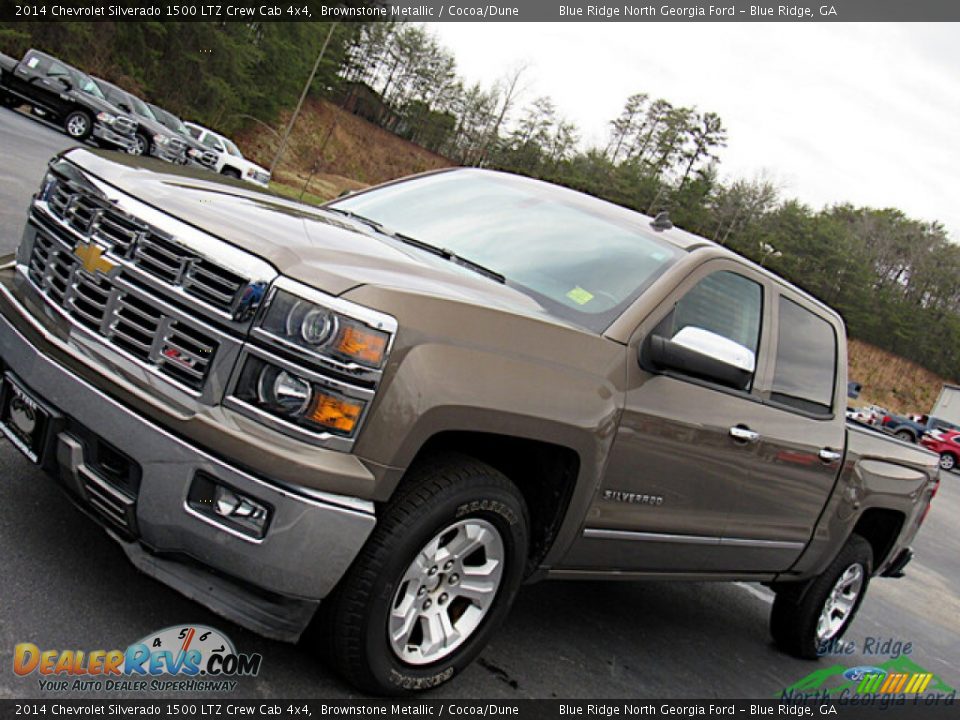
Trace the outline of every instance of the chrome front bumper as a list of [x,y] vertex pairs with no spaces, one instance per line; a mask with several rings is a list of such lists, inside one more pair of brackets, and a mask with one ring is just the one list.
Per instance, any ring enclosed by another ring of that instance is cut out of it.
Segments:
[[133,136],[126,136],[115,132],[107,126],[98,122],[94,124],[92,132],[93,137],[102,142],[108,143],[125,151],[129,151],[135,144]]
[[[56,431],[55,460],[61,479],[81,507],[105,525],[138,568],[249,629],[280,639],[295,640],[304,629],[319,601],[335,587],[376,524],[371,504],[351,498],[321,494],[301,494],[273,484],[204,451],[146,419],[78,377],[39,350],[17,328],[12,320],[0,313],[0,358],[6,372],[11,372],[28,391],[69,419]],[[186,501],[198,470],[273,509],[265,537],[254,540],[194,511]],[[118,532],[96,497],[110,481],[98,472],[89,447],[92,437],[109,445],[134,460],[140,469],[139,489],[130,509],[129,533]],[[0,285],[8,313],[18,302]],[[30,323],[49,343],[59,343],[36,322]],[[32,320],[24,308],[19,322]]]

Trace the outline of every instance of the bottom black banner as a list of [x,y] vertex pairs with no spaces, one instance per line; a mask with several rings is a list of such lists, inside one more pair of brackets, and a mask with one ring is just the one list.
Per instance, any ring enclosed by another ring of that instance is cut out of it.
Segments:
[[956,697],[921,698],[886,696],[852,698],[761,700],[606,700],[599,701],[567,700],[467,701],[463,700],[361,701],[274,700],[240,700],[211,702],[207,700],[143,701],[111,700],[0,700],[0,718],[23,717],[90,717],[221,718],[326,718],[421,717],[425,718],[510,717],[538,720],[546,718],[623,718],[646,717],[673,718],[706,717],[797,717],[835,718],[896,717],[940,719],[957,717]]

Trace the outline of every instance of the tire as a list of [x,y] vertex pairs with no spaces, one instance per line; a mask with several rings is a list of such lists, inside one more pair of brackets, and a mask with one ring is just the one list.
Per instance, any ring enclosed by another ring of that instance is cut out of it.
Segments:
[[139,132],[135,134],[135,141],[133,146],[128,149],[128,154],[136,156],[149,156],[150,150],[150,142],[148,137]]
[[93,124],[91,116],[86,112],[81,110],[77,110],[68,114],[64,120],[64,129],[68,136],[75,140],[82,141],[89,137],[93,128]]
[[368,541],[337,588],[321,609],[326,627],[326,649],[337,670],[349,682],[372,694],[404,695],[441,685],[460,673],[479,654],[508,613],[524,575],[528,541],[528,513],[521,493],[506,477],[488,465],[461,455],[446,455],[416,468],[386,509]]
[[12,109],[17,107],[21,103],[10,95],[2,94],[0,97],[0,103],[3,107]]
[[[776,596],[771,613],[770,630],[776,644],[783,652],[805,659],[817,659],[823,652],[823,646],[840,638],[850,625],[858,610],[868,587],[873,561],[872,547],[865,539],[853,534],[841,551],[825,571],[808,585],[781,589]],[[826,617],[828,602],[833,603],[836,597],[831,625],[821,621]]]
[[916,443],[916,439],[914,435],[910,431],[906,430],[900,430],[895,433],[895,437],[901,440],[912,443]]
[[224,168],[221,172],[223,175],[237,179],[241,179],[242,177],[241,172],[233,168]]
[[940,455],[940,460],[939,462],[940,468],[946,471],[951,471],[955,469],[957,461],[956,457],[953,453],[945,452]]

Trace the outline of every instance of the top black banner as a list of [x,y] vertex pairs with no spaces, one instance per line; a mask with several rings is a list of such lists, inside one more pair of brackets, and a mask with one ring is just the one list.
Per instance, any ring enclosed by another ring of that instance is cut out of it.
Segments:
[[31,21],[61,22],[76,21],[135,21],[189,20],[226,22],[303,21],[312,22],[323,21],[508,22],[513,21],[642,22],[904,22],[960,20],[960,4],[952,0],[846,0],[776,3],[760,1],[703,2],[696,0],[660,2],[629,1],[585,2],[578,0],[423,0],[371,2],[325,2],[321,0],[288,0],[269,2],[242,0],[221,3],[178,0],[171,2],[152,2],[140,0],[0,0],[0,22]]

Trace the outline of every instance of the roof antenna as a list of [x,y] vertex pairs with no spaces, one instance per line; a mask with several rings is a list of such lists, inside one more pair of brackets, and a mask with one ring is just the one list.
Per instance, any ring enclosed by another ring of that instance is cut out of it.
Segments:
[[671,220],[670,220],[668,211],[661,211],[656,215],[654,219],[650,224],[656,231],[665,231],[673,228],[674,226]]

